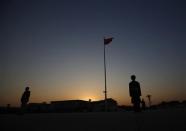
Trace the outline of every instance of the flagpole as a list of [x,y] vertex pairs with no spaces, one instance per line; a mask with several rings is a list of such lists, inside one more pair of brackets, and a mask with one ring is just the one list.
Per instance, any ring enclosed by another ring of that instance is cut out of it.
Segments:
[[105,88],[104,92],[105,96],[105,111],[109,110],[108,109],[107,100],[107,78],[106,65],[106,54],[105,56],[106,52],[105,54],[106,50],[106,45],[107,45],[112,41],[113,37],[109,38],[106,39],[104,36],[104,70],[105,84]]
[[106,69],[106,62],[105,49],[105,43],[104,46],[104,70],[105,84],[105,88],[104,92],[105,96],[105,111],[107,111],[107,79],[106,74],[107,76]]

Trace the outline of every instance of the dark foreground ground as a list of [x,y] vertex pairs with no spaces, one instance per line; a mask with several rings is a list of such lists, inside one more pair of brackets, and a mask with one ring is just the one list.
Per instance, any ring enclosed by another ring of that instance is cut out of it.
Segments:
[[0,131],[186,131],[186,109],[164,109],[162,110],[155,110],[143,112],[142,113],[124,112],[92,113],[70,113],[48,114],[26,114],[22,116],[17,115],[13,114],[8,114],[0,115]]

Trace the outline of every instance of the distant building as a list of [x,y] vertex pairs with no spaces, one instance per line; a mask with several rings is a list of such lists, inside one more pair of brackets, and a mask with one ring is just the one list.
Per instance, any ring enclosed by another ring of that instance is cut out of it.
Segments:
[[[93,111],[104,111],[105,109],[105,100],[99,100],[101,101],[97,101],[91,102],[92,110]],[[107,111],[117,111],[118,107],[117,102],[114,100],[110,98],[106,100],[108,101],[106,103],[107,107]]]
[[164,101],[162,102],[158,105],[156,105],[160,108],[178,108],[183,106],[183,104],[178,101],[170,101],[166,102]]
[[29,103],[27,106],[28,113],[29,112],[39,112],[37,113],[42,112],[50,112],[51,111],[50,104],[48,104],[45,102],[41,103]]
[[[91,111],[95,112],[100,111],[104,111],[105,109],[105,100],[95,101],[91,101],[75,100],[68,100],[66,101],[52,101],[51,104],[51,109],[55,112],[91,112]],[[107,99],[107,111],[116,111],[117,109],[117,102],[114,100],[110,98],[111,99]]]
[[81,112],[86,110],[88,105],[88,102],[87,101],[79,100],[68,100],[64,101],[51,101],[51,105],[50,103],[52,111],[57,112]]
[[186,107],[186,100],[183,100],[182,103],[182,105]]

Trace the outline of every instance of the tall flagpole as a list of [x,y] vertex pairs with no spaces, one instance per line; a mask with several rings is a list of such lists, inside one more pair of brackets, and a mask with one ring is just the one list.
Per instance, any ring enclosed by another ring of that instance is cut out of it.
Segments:
[[106,65],[106,54],[105,56],[106,52],[105,54],[106,50],[106,45],[107,45],[112,41],[113,37],[109,38],[105,39],[104,37],[104,70],[105,84],[105,88],[104,92],[105,96],[105,111],[109,110],[108,109],[107,100],[107,78]]
[[106,62],[105,49],[105,43],[104,46],[104,70],[105,84],[105,91],[104,89],[105,97],[105,111],[107,111],[107,79],[106,74],[107,76],[106,69]]

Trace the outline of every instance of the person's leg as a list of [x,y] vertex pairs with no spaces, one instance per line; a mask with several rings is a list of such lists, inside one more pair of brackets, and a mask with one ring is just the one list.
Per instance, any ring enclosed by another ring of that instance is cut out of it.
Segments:
[[137,107],[136,107],[138,112],[142,111],[141,110],[140,106],[140,102],[137,102]]
[[140,108],[141,100],[139,96],[137,99],[137,111],[140,112],[141,110],[141,106]]
[[133,108],[134,112],[137,112],[137,103],[135,101],[133,104]]
[[24,103],[21,103],[21,114],[24,114],[25,112],[26,103],[22,102]]
[[140,112],[141,111],[140,106],[140,98],[136,97],[134,100],[134,111],[136,112]]

